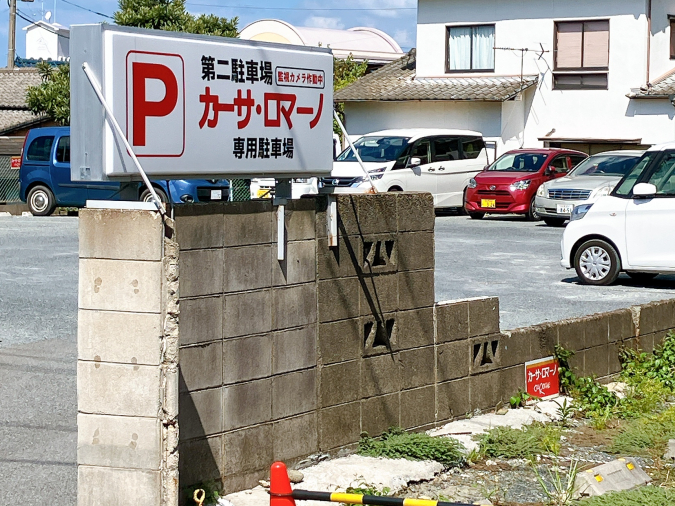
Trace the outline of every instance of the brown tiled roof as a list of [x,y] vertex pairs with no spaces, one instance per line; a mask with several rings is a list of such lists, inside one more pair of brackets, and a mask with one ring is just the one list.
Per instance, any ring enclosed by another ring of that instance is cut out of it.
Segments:
[[668,98],[673,95],[675,95],[675,69],[672,70],[654,80],[652,83],[637,89],[632,89],[628,96],[630,98]]
[[50,119],[45,115],[34,115],[30,110],[10,110],[0,108],[0,135],[6,135],[21,129],[38,125]]
[[0,69],[0,136],[4,134],[40,123],[48,119],[44,116],[37,116],[31,113],[26,103],[26,92],[29,87],[37,85],[41,83],[41,79],[36,68],[18,68],[14,69]]
[[413,49],[402,58],[386,65],[335,93],[334,98],[335,102],[370,101],[442,100],[469,101],[504,101],[514,97],[517,93],[536,84],[539,76],[527,75],[522,77],[512,76],[500,77],[496,76],[416,78],[416,53]]

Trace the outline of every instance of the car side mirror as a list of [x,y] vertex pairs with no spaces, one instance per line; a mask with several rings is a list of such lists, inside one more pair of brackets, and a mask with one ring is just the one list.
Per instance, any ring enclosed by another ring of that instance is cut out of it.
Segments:
[[653,197],[657,193],[657,189],[655,185],[650,183],[639,183],[634,186],[632,193],[633,197],[640,198],[646,198]]
[[418,157],[413,157],[410,159],[409,166],[410,167],[416,167],[421,165],[421,159]]

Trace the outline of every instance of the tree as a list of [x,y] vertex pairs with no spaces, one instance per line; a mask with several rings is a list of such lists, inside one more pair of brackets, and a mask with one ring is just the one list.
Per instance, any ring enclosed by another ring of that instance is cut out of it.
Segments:
[[[227,19],[211,14],[192,15],[185,10],[185,0],[119,0],[119,10],[114,13],[114,20],[118,25],[228,37],[238,37],[238,17]],[[28,89],[26,99],[29,107],[34,114],[47,114],[61,124],[68,125],[70,121],[70,77],[68,65],[61,65],[56,69],[44,61],[37,65],[43,83]]]
[[[335,92],[354,82],[365,74],[367,67],[367,61],[359,63],[354,61],[352,53],[345,59],[334,58],[334,66],[333,87]],[[335,110],[343,123],[344,124],[344,103],[335,103]],[[334,132],[342,137],[342,133],[335,119],[333,122]]]

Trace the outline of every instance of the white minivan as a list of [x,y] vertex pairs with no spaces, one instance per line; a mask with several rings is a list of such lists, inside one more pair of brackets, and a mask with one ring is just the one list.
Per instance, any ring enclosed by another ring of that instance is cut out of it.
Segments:
[[[373,132],[359,138],[354,144],[377,191],[423,191],[432,193],[435,208],[463,208],[463,196],[469,180],[489,164],[487,151],[482,135],[478,132],[463,130],[437,129],[401,129]],[[336,158],[331,176],[322,178],[320,186],[344,192],[363,192],[371,186],[350,147]]]
[[615,281],[620,272],[626,272],[629,276],[642,281],[648,280],[661,273],[675,273],[675,154],[675,142],[650,148],[616,186],[610,195],[601,198],[592,204],[583,204],[574,208],[569,224],[564,232],[561,245],[562,253],[561,265],[567,269],[575,268],[582,284],[607,285]]

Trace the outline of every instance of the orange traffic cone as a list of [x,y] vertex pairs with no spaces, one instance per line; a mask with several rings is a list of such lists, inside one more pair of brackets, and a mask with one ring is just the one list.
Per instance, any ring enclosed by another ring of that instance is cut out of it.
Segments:
[[271,466],[270,475],[270,506],[295,506],[295,502],[292,496],[292,490],[286,467],[283,462],[276,462]]

